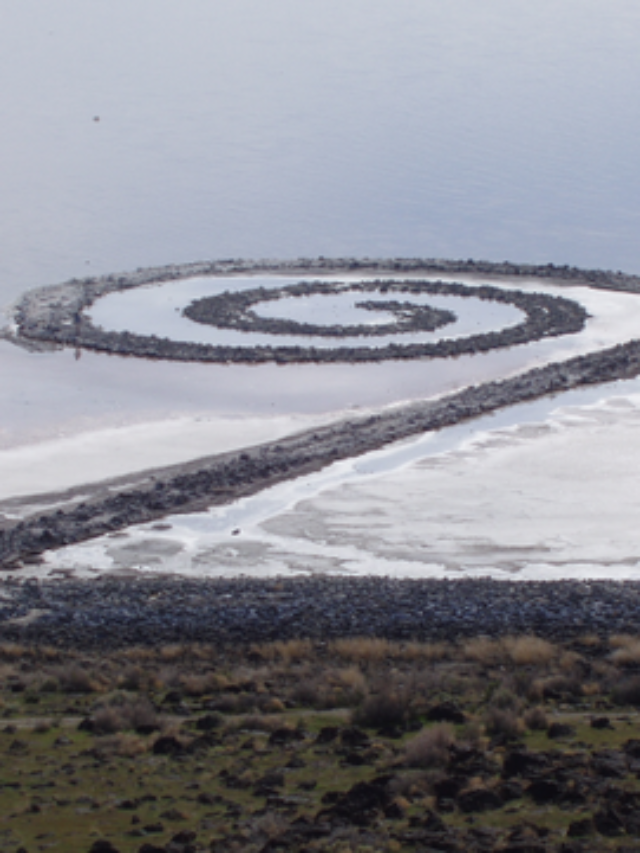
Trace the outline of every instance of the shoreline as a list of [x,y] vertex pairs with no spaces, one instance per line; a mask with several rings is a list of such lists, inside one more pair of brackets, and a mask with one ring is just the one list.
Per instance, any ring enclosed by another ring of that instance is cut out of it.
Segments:
[[640,375],[640,341],[632,341],[602,351],[533,369],[509,379],[470,387],[460,392],[430,401],[412,403],[381,413],[310,429],[279,440],[186,463],[139,473],[44,497],[53,508],[19,521],[5,519],[0,526],[0,569],[11,570],[19,569],[21,559],[31,561],[44,551],[114,532],[131,525],[158,520],[169,514],[194,511],[224,504],[255,493],[275,484],[317,471],[336,461],[360,455],[396,441],[457,424],[503,408],[571,389]]
[[[1,641],[104,649],[175,642],[214,642],[224,645],[303,637],[320,639],[362,635],[401,640],[452,640],[481,635],[532,634],[561,641],[586,634],[635,633],[640,609],[640,581],[517,581],[468,578],[448,580],[329,576],[257,579],[247,577],[206,579],[141,574],[131,570],[81,580],[62,570],[58,581],[19,577],[20,566],[38,562],[38,555],[47,550],[119,530],[132,524],[158,520],[169,514],[224,504],[287,480],[402,439],[474,419],[483,414],[571,389],[640,375],[640,340],[634,340],[530,370],[508,379],[486,383],[431,400],[401,405],[380,413],[330,423],[257,446],[146,471],[42,497],[49,508],[18,522],[5,520],[0,527],[0,567],[6,571],[18,570],[17,577],[0,577],[0,637]],[[640,279],[620,275],[538,268],[540,280],[640,293]],[[514,268],[476,264],[473,271],[482,276],[515,275]],[[56,296],[78,297],[78,283],[54,288]],[[132,277],[128,286],[138,286],[145,277],[157,280],[158,272],[143,271]],[[471,274],[469,264],[445,266],[437,272]],[[188,265],[177,277],[204,273],[201,265]],[[521,276],[533,277],[532,267],[521,267]],[[270,271],[291,272],[285,264]],[[230,272],[218,265],[218,275]]]
[[[281,482],[314,472],[336,461],[360,455],[396,441],[464,422],[497,410],[575,388],[640,376],[640,340],[633,341],[532,369],[505,380],[489,382],[435,399],[409,403],[375,414],[309,429],[274,441],[181,464],[152,469],[63,492],[42,495],[39,508],[21,521],[5,518],[0,524],[0,569],[18,570],[23,561],[34,563],[44,551],[112,533],[130,525],[158,520],[169,514],[194,511],[231,502]],[[33,316],[46,329],[48,316],[68,327],[68,319],[103,294],[155,281],[175,280],[196,275],[225,275],[251,272],[359,274],[455,273],[497,279],[516,276],[631,292],[640,292],[638,277],[569,268],[520,266],[479,262],[319,260],[314,262],[224,262],[138,271],[128,276],[111,276],[64,284],[27,293],[17,309],[17,316]]]

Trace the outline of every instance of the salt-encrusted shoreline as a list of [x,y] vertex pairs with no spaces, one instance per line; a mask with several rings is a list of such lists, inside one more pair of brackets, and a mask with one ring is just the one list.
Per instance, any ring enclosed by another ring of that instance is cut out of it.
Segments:
[[505,407],[574,388],[640,375],[640,340],[600,352],[535,369],[511,379],[477,386],[435,401],[411,404],[377,415],[316,428],[277,441],[152,472],[132,478],[113,480],[82,490],[92,496],[79,503],[67,494],[58,495],[57,508],[19,522],[4,521],[0,530],[0,565],[15,569],[18,561],[50,549],[78,542],[134,524],[151,521],[176,512],[190,512],[231,502],[283,481],[316,471],[337,460],[353,457],[407,437],[453,425]]
[[451,581],[332,577],[257,579],[190,579],[170,577],[104,576],[89,580],[30,581],[0,581],[0,640],[96,649],[181,642],[240,644],[304,637],[322,640],[348,636],[375,636],[398,640],[453,641],[480,635],[495,637],[519,634],[535,634],[555,641],[593,634],[606,637],[616,633],[637,633],[640,614],[640,582],[514,582],[468,579]]
[[[6,568],[19,568],[20,560],[60,547],[180,511],[192,511],[229,502],[277,483],[315,471],[334,461],[360,455],[394,441],[449,426],[514,404],[574,388],[640,375],[640,341],[634,341],[536,369],[510,379],[472,387],[439,400],[414,403],[373,416],[321,427],[262,445],[188,463],[104,483],[82,490],[90,495],[79,503],[76,494],[54,495],[58,504],[55,510],[38,513],[20,522],[5,520],[0,531],[0,564]],[[424,261],[367,262],[360,261],[308,262],[313,271],[396,273],[420,272],[474,274],[496,278],[518,275],[604,288],[640,292],[640,280],[631,276],[563,268]],[[143,282],[182,278],[190,275],[256,271],[308,273],[310,268],[298,261],[295,265],[240,264],[197,265],[136,273],[132,276],[89,280],[27,294],[20,308],[30,304],[29,312],[43,311],[42,318],[61,310],[66,316],[109,290],[138,286]]]

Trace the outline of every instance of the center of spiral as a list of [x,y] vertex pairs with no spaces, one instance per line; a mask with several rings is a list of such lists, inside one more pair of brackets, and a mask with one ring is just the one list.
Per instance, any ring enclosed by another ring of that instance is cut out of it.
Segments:
[[323,283],[301,283],[271,290],[260,288],[209,296],[193,301],[184,309],[183,314],[195,322],[220,328],[246,332],[305,337],[381,337],[401,333],[430,332],[456,321],[456,316],[453,311],[435,307],[406,299],[357,299],[352,307],[368,312],[383,312],[392,318],[387,321],[374,320],[357,324],[338,322],[325,324],[301,321],[285,316],[274,316],[275,312],[264,310],[274,304],[287,308],[283,303],[298,299],[317,307],[319,297],[326,299],[354,294],[381,291],[385,294],[396,289],[392,283],[376,284],[372,287],[363,283],[344,286]]

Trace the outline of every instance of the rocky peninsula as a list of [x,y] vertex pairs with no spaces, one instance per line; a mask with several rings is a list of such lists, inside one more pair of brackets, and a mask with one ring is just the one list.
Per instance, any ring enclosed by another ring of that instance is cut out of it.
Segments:
[[[233,643],[237,638],[263,640],[279,637],[378,634],[393,638],[446,636],[529,631],[561,638],[586,630],[618,630],[631,630],[637,620],[640,585],[560,583],[550,597],[544,590],[550,585],[462,580],[457,582],[319,578],[269,582],[245,579],[216,582],[130,576],[89,581],[3,582],[2,636],[65,643],[165,642],[180,638]],[[148,472],[142,477],[113,480],[56,497],[56,506],[19,521],[4,518],[0,530],[0,561],[4,570],[18,571],[24,561],[33,562],[42,552],[179,512],[219,505],[401,439],[450,426],[505,407],[574,388],[640,375],[640,339],[528,371],[512,378],[476,386],[436,400],[412,403],[377,415],[351,419],[250,448]],[[561,268],[431,261],[320,261],[289,264],[253,264],[233,262],[141,271],[130,276],[85,280],[26,294],[16,310],[17,338],[24,342],[91,346],[82,312],[99,297],[114,290],[194,276],[267,272],[302,275],[355,272],[380,277],[408,274],[459,275],[504,281],[520,277],[558,284],[576,285],[640,293],[640,279],[622,274]],[[526,311],[525,332],[543,336],[577,331],[585,321],[584,309],[571,300],[501,290],[485,283],[478,289],[462,283],[452,287],[485,291],[485,298],[507,298]],[[119,336],[131,345],[129,355],[162,358],[164,343],[156,338],[152,354],[138,348],[137,336]],[[436,288],[453,286],[437,281]]]

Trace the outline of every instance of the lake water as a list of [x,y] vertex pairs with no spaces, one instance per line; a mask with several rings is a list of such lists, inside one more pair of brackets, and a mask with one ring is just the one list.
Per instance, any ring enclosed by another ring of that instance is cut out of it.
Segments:
[[[640,5],[632,0],[539,0],[534,4],[515,0],[306,0],[187,0],[92,0],[25,1],[5,5],[0,33],[0,68],[6,84],[0,93],[0,219],[3,237],[0,259],[0,309],[31,287],[141,267],[223,258],[370,257],[443,257],[565,264],[640,273],[640,171],[637,166]],[[594,315],[584,335],[435,364],[390,362],[378,365],[219,366],[170,364],[74,352],[28,353],[0,340],[0,450],[107,426],[205,414],[262,418],[272,414],[356,411],[440,393],[637,335],[637,297],[590,292],[580,297]],[[139,291],[103,300],[92,309],[113,327],[145,324],[154,301]],[[316,301],[308,314],[353,313],[354,307]],[[478,311],[464,320],[472,327],[483,319]],[[154,332],[170,318],[151,317]]]
[[28,288],[80,276],[207,258],[329,256],[422,256],[502,259],[640,271],[640,172],[637,167],[640,6],[635,0],[537,0],[394,0],[216,0],[150,2],[126,0],[26,0],[4,4],[0,44],[2,134],[0,140],[2,252],[0,256],[0,305]]
[[109,331],[128,331],[143,335],[157,335],[177,340],[235,346],[313,346],[317,348],[334,348],[338,346],[362,346],[373,347],[395,343],[406,345],[433,341],[441,338],[455,339],[511,327],[523,322],[526,318],[524,312],[511,305],[467,297],[424,294],[365,294],[348,291],[340,294],[285,298],[256,304],[252,309],[257,316],[308,322],[320,326],[386,323],[397,321],[392,313],[357,308],[357,304],[365,299],[375,303],[389,298],[451,311],[456,316],[454,321],[432,332],[387,334],[378,338],[364,336],[304,336],[261,334],[214,327],[189,320],[181,311],[189,302],[207,295],[242,289],[273,288],[314,279],[253,276],[215,279],[200,277],[113,293],[97,301],[88,313],[94,323]]

